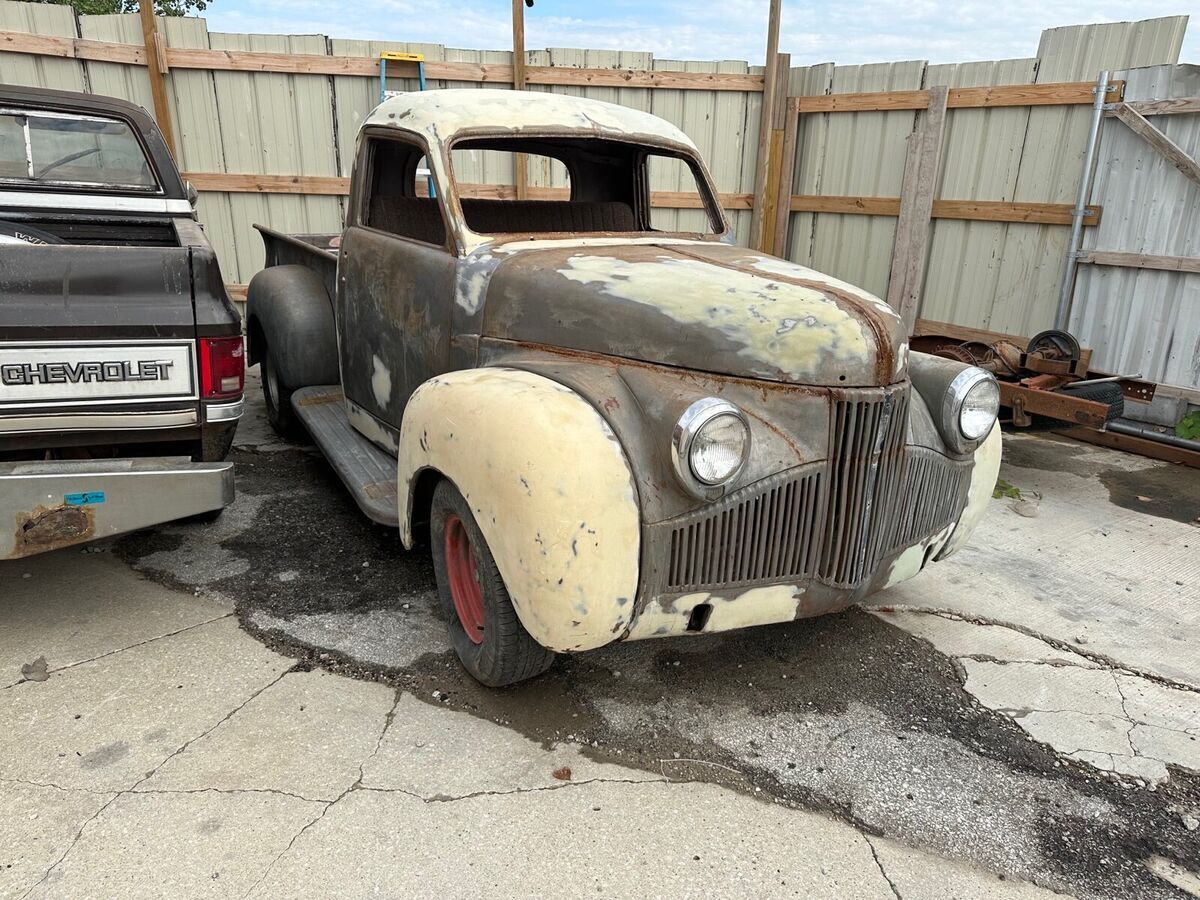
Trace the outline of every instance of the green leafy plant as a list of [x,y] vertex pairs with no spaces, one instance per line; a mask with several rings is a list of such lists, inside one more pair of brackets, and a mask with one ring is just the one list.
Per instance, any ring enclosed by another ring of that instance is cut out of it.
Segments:
[[[36,0],[40,2],[72,6],[78,14],[91,15],[129,13],[136,13],[139,8],[138,0]],[[163,16],[182,16],[194,12],[201,12],[207,8],[208,0],[154,0],[155,14]]]
[[1000,499],[1006,498],[1018,500],[1022,499],[1022,493],[1019,488],[1003,479],[998,479],[993,492],[993,499]]
[[1175,428],[1175,433],[1178,437],[1190,440],[1200,440],[1200,410],[1194,410],[1180,421]]

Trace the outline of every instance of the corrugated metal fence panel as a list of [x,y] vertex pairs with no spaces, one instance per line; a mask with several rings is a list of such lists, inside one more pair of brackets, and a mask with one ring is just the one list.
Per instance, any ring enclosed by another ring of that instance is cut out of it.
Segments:
[[[929,259],[919,315],[924,318],[988,329],[1000,264],[999,249],[1009,228],[1037,228],[1032,225],[941,219],[933,220]],[[936,196],[951,199],[1011,200],[1014,194],[1029,115],[1028,108],[1001,108],[993,109],[956,109],[948,112],[939,185]],[[1032,83],[1036,72],[1035,58],[929,66],[925,76],[925,87],[943,85],[954,87]]]
[[[88,88],[83,66],[76,60],[0,52],[0,82],[17,85],[86,92]],[[78,36],[74,11],[69,6],[35,3],[22,3],[5,1],[0,4],[0,29],[31,33],[46,36],[74,38]]]
[[[324,175],[338,175],[332,116],[333,102],[330,78],[320,75],[220,71],[213,74],[222,147],[228,171],[238,173]],[[262,241],[252,227],[254,223],[266,223],[285,232],[335,232],[342,227],[342,202],[340,197],[242,193],[230,193],[237,280],[246,280],[263,265]],[[325,54],[327,40],[320,35],[297,36],[209,33],[209,44],[214,49],[247,50],[283,53]],[[226,277],[231,277],[231,260],[225,259]]]
[[[1122,373],[1141,373],[1146,379],[1200,389],[1200,275],[1132,268],[1083,265],[1077,281],[1070,326],[1084,345],[1093,348],[1097,366]],[[1106,208],[1099,227],[1086,231],[1084,247],[1090,249],[1200,258],[1200,187],[1185,177],[1148,144],[1116,119],[1105,119],[1092,199]],[[1126,100],[1142,100],[1200,96],[1200,67],[1179,65],[1137,69],[1114,75],[1127,81]],[[1193,156],[1200,152],[1200,113],[1151,117],[1153,123]]]
[[[357,133],[367,116],[379,103],[379,80],[353,76],[334,76],[332,80],[335,111],[336,142],[339,160],[339,174],[349,178],[353,166]],[[443,60],[444,47],[436,44],[352,40],[333,38],[328,42],[333,56],[358,56],[376,59],[385,51],[422,54],[428,62]],[[418,78],[396,78],[394,65],[387,81],[387,90],[414,91],[419,89]]]
[[[898,197],[901,192],[906,138],[912,131],[916,115],[910,110],[823,114],[828,118],[820,150],[824,171],[821,177],[821,194],[875,197]],[[897,219],[890,217],[836,214],[821,214],[815,217],[810,266],[882,296],[886,295]],[[926,63],[919,61],[833,67],[831,93],[920,89]]]
[[[1187,17],[1172,17],[1145,21],[1066,27],[1044,31],[1039,47],[1037,83],[1095,80],[1100,70],[1176,63]],[[1024,336],[1052,326],[1069,230],[1052,226],[1022,226],[1008,228],[999,249],[999,273],[989,321],[992,329]],[[1091,111],[1085,105],[1031,108],[1014,197],[1015,201],[1072,203],[1077,189]]]
[[[826,133],[832,116],[807,114],[799,117],[796,146],[796,163],[792,178],[791,193],[810,196],[823,194],[823,150],[827,137]],[[789,259],[807,266],[813,266],[815,228],[818,213],[798,212],[789,214],[790,228],[786,252]],[[793,68],[789,74],[789,96],[815,96],[831,93],[835,65],[829,63],[814,66]]]
[[[152,110],[153,104],[149,80],[144,67],[90,60],[85,63],[90,92],[121,98]],[[142,44],[143,38],[138,15],[84,15],[79,17],[80,36],[85,39],[109,42]]]
[[[746,143],[757,145],[758,115],[753,115],[752,132],[747,141],[746,94],[735,94],[725,97],[717,96],[723,92],[661,89],[651,92],[649,110],[676,125],[695,142],[703,157],[708,161],[718,192],[753,191],[753,171],[748,186],[743,174]],[[706,231],[709,225],[702,210],[681,209],[670,212],[661,209],[654,217],[660,228],[683,231]],[[744,73],[748,71],[746,64],[731,61],[707,62],[655,59],[653,65],[655,71],[715,72],[723,71]],[[652,183],[652,190],[687,191],[696,189],[694,179],[681,167],[677,167],[678,177],[669,182]],[[749,219],[735,214],[729,217],[737,238],[743,245],[748,241]]]
[[[213,73],[203,70],[176,69],[171,72],[169,87],[179,166],[184,172],[237,172],[227,164],[221,133],[221,123]],[[232,193],[204,191],[199,194],[197,212],[216,251],[226,281],[245,282],[253,272],[240,272],[236,251],[238,230],[235,226]],[[167,17],[162,22],[168,46],[195,49],[209,49],[209,37],[205,20],[187,17]]]

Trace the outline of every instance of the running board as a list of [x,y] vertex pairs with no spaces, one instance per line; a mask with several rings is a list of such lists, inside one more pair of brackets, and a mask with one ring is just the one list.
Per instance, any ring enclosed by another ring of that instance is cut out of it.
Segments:
[[394,527],[399,527],[399,509],[397,493],[397,459],[378,448],[352,427],[348,418],[341,385],[303,387],[292,394],[291,404],[312,438],[353,496],[363,513],[377,523]]

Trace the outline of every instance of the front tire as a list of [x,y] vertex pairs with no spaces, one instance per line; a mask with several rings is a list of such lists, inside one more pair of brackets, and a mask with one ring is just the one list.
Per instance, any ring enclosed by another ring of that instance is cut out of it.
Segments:
[[544,673],[553,663],[555,655],[535,641],[521,624],[487,543],[476,523],[467,501],[450,481],[444,480],[437,485],[432,498],[430,521],[432,553],[439,595],[451,642],[464,667],[472,677],[488,687],[498,687],[522,681]]

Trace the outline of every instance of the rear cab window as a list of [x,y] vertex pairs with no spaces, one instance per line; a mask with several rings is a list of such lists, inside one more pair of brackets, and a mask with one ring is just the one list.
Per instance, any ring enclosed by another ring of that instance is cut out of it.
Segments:
[[43,110],[0,108],[0,185],[9,189],[24,190],[43,187],[72,188],[77,190],[146,193],[159,193],[160,186],[140,141],[132,127],[121,119]]

